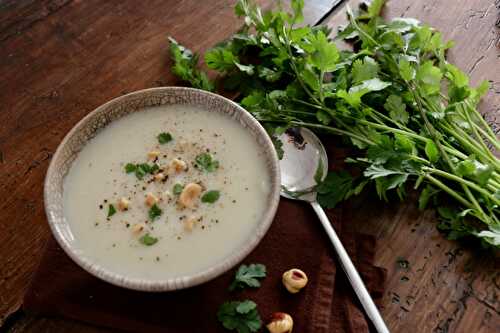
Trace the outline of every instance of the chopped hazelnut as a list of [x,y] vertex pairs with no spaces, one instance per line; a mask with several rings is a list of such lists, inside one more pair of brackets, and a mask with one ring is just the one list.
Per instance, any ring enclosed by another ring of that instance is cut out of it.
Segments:
[[291,316],[289,314],[281,312],[277,312],[272,315],[270,323],[266,325],[266,326],[270,333],[291,333],[293,328],[293,320]]
[[291,293],[296,293],[300,291],[301,289],[305,287],[308,281],[307,275],[302,271],[298,269],[294,268],[285,272],[282,277],[282,281],[286,289]]
[[158,202],[158,199],[153,193],[149,192],[146,194],[146,198],[145,202],[147,206],[151,207]]
[[124,211],[128,210],[129,206],[129,201],[124,197],[122,197],[118,202],[117,206],[120,211]]
[[152,151],[148,152],[147,156],[149,160],[153,160],[157,158],[161,153],[158,151]]
[[179,197],[179,202],[183,207],[192,208],[195,204],[202,191],[202,187],[198,184],[194,183],[188,183],[184,188]]
[[165,177],[164,173],[160,173],[162,172],[158,173],[154,175],[154,179],[157,181],[161,181],[165,179],[166,175]]
[[199,219],[193,216],[191,216],[183,220],[184,228],[187,231],[192,231],[193,227],[194,229],[195,224]]
[[185,170],[186,170],[187,166],[186,162],[183,161],[178,159],[173,159],[170,164],[171,169],[175,171],[176,172],[181,172]]
[[132,229],[132,233],[136,235],[141,233],[144,230],[145,226],[144,224],[140,223],[139,224],[135,224],[133,225],[131,231]]

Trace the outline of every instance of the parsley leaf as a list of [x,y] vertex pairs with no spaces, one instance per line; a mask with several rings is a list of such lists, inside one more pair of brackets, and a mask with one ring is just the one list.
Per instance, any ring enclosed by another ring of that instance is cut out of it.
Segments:
[[406,106],[403,102],[401,97],[397,95],[390,95],[387,99],[386,104],[385,102],[384,107],[389,113],[390,117],[394,120],[403,124],[407,124],[409,119],[409,115],[406,110]]
[[110,204],[108,208],[108,212],[107,216],[108,218],[112,216],[116,213],[116,210],[113,204]]
[[170,45],[170,54],[173,61],[172,72],[184,81],[189,82],[194,87],[205,90],[212,91],[214,90],[214,85],[208,78],[208,76],[197,68],[198,59],[198,55],[193,53],[188,49],[180,44],[173,38],[169,37]]
[[125,171],[126,173],[130,173],[135,172],[137,167],[136,165],[131,163],[127,163],[125,166]]
[[324,181],[318,185],[317,189],[318,193],[318,202],[324,207],[329,208],[333,208],[341,201],[345,199],[352,187],[353,182],[353,178],[349,173],[345,171],[339,172],[329,172]]
[[162,132],[157,136],[159,144],[164,144],[169,142],[173,140],[173,138],[171,134],[167,132]]
[[149,210],[148,213],[148,217],[149,215],[150,220],[154,220],[159,217],[160,217],[163,211],[156,205],[158,204],[154,204]]
[[204,203],[213,203],[217,201],[219,199],[220,195],[220,191],[214,190],[210,190],[212,191],[208,191],[202,195],[201,200]]
[[434,94],[439,93],[441,87],[440,83],[441,83],[442,74],[439,68],[433,65],[431,61],[427,61],[421,65],[417,71],[416,77],[421,83],[427,94]]
[[127,163],[125,167],[125,172],[128,173],[135,173],[136,178],[140,180],[142,180],[146,174],[153,174],[159,170],[159,166],[158,164],[154,164],[150,165],[146,163],[135,164],[131,163]]
[[405,59],[403,59],[398,63],[399,72],[401,76],[404,80],[409,81],[413,80],[415,77],[415,71],[411,65],[410,62]]
[[148,233],[146,233],[146,234],[139,238],[139,242],[147,246],[149,246],[153,245],[158,242],[158,238],[152,236]]
[[235,301],[223,303],[219,308],[217,315],[218,319],[227,330],[235,330],[239,333],[257,332],[262,327],[262,321],[258,312],[257,305],[252,301],[246,300],[241,302]]
[[439,160],[439,151],[436,145],[433,141],[429,139],[429,140],[426,141],[425,149],[425,153],[426,155],[433,164]]
[[173,193],[174,195],[178,195],[181,194],[184,188],[184,185],[180,184],[181,183],[176,183],[173,188]]
[[208,51],[205,55],[205,61],[208,67],[211,69],[222,71],[228,71],[234,68],[238,62],[238,58],[235,57],[229,49],[220,47],[216,47]]
[[371,79],[376,78],[378,73],[379,67],[373,58],[367,56],[363,60],[359,59],[355,60],[353,64],[352,69],[353,82],[356,84],[360,83],[363,81]]
[[266,275],[266,267],[261,264],[252,264],[248,265],[241,265],[235,274],[235,278],[231,284],[229,288],[230,292],[236,289],[242,289],[246,287],[251,287],[255,288],[260,286],[259,278],[264,278]]
[[198,155],[197,155],[195,159],[195,166],[199,168],[208,172],[214,172],[219,167],[219,163],[218,161],[213,159],[211,154],[207,153],[202,153]]
[[332,71],[335,67],[339,58],[339,53],[335,45],[335,44],[329,42],[325,34],[321,30],[310,37],[310,42],[314,49],[311,58],[311,62],[315,67],[324,72]]

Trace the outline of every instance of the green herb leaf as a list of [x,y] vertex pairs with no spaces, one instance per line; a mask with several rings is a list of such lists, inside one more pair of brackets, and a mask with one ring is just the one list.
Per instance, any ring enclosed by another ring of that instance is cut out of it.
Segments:
[[324,72],[332,71],[335,67],[339,58],[339,53],[334,43],[329,42],[327,36],[322,32],[324,31],[320,31],[315,35],[310,36],[310,42],[314,49],[311,58],[311,62],[315,67]]
[[153,221],[159,217],[160,217],[163,211],[156,205],[158,204],[154,204],[149,210],[148,213],[149,218]]
[[219,163],[218,161],[213,159],[211,154],[207,153],[203,153],[198,155],[197,155],[195,159],[195,166],[196,166],[202,170],[204,170],[208,172],[214,172],[219,167]]
[[173,138],[171,134],[167,132],[162,132],[157,136],[159,144],[164,144],[169,142],[173,140]]
[[139,238],[139,242],[144,245],[149,246],[151,246],[158,242],[158,238],[152,236],[148,233],[146,233],[146,234]]
[[390,117],[394,120],[402,124],[407,124],[409,119],[409,115],[406,110],[406,106],[403,102],[401,97],[397,95],[390,95],[387,99],[386,103],[384,105],[385,109],[389,112]]
[[488,243],[494,246],[500,246],[500,225],[489,225],[489,230],[485,230],[480,232],[476,234],[478,238],[479,237],[482,238]]
[[345,199],[349,192],[352,188],[353,182],[353,178],[349,173],[345,171],[339,172],[330,172],[322,183],[317,187],[318,195],[318,201],[320,205],[326,208],[333,208],[340,202]]
[[374,78],[369,80],[364,81],[359,85],[357,85],[353,87],[349,90],[350,94],[352,92],[364,91],[366,90],[367,92],[378,91],[382,90],[391,85],[391,83],[382,81],[378,78]]
[[194,87],[205,90],[212,91],[214,90],[214,86],[205,73],[201,71],[197,68],[198,59],[198,55],[192,53],[192,51],[181,45],[173,38],[169,37],[170,45],[170,55],[174,63],[171,69],[173,73],[183,80],[189,82]]
[[242,289],[246,287],[251,287],[255,288],[260,287],[260,283],[258,279],[263,279],[266,275],[266,267],[261,264],[251,264],[249,265],[241,265],[235,274],[235,279],[231,284],[229,288],[230,292],[236,289]]
[[425,149],[425,153],[431,163],[436,163],[439,159],[439,151],[435,143],[431,140],[427,140],[426,142]]
[[416,74],[416,73],[409,61],[403,59],[399,62],[398,66],[399,68],[399,72],[402,78],[406,81],[410,81],[414,79]]
[[181,194],[184,188],[184,185],[180,184],[181,183],[176,183],[173,187],[173,193],[174,195],[178,195]]
[[353,82],[356,84],[363,82],[363,81],[372,79],[377,77],[379,67],[373,58],[367,56],[363,60],[359,59],[355,60],[353,64],[352,69]]
[[125,166],[125,172],[127,173],[131,173],[135,172],[137,168],[135,164],[129,163],[128,162]]
[[441,87],[440,83],[441,83],[442,74],[439,68],[433,65],[431,61],[427,61],[421,65],[417,71],[416,77],[421,83],[427,94],[434,94],[439,93]]
[[108,218],[112,216],[117,212],[113,204],[109,204],[107,218],[108,216]]
[[220,195],[220,191],[215,190],[211,190],[206,192],[202,195],[201,200],[204,203],[212,203],[216,202],[219,199]]
[[217,318],[226,329],[230,330],[234,330],[240,333],[245,333],[256,332],[262,327],[262,322],[255,303],[249,300],[247,300],[240,302],[236,301],[223,303],[220,307],[217,313]]
[[217,47],[208,51],[205,55],[205,61],[207,65],[210,69],[218,70],[223,72],[228,71],[234,68],[238,62],[238,58],[234,56],[230,50],[226,48],[221,47]]

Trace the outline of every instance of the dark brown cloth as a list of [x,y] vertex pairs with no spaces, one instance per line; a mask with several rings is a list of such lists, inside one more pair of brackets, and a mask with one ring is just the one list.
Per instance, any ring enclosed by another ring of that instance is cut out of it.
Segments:
[[[133,291],[114,286],[97,279],[76,265],[61,249],[53,239],[49,240],[42,260],[24,300],[24,310],[30,313],[67,317],[102,326],[133,331],[184,333],[209,332],[225,332],[216,318],[217,309],[224,301],[250,299],[255,301],[264,322],[276,311],[291,313],[295,323],[294,332],[368,332],[369,326],[349,284],[335,262],[333,249],[311,207],[305,203],[282,200],[277,215],[270,230],[256,249],[245,259],[243,263],[265,263],[269,272],[261,288],[229,293],[228,287],[234,276],[234,269],[209,283],[182,291],[163,293],[149,293]],[[378,300],[382,295],[384,278],[382,270],[372,265],[375,245],[373,238],[354,234],[342,228],[340,210],[328,214],[369,288]],[[298,294],[289,294],[281,284],[281,274],[294,266],[303,270],[309,275],[309,285]],[[344,224],[349,222],[344,218]]]

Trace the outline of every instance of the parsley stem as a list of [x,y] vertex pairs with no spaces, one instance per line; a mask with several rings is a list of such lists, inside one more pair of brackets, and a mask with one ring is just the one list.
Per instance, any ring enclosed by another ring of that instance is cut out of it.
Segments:
[[[437,146],[443,158],[449,166],[450,170],[454,173],[456,172],[455,166],[451,160],[441,144],[440,139],[435,128],[429,121],[425,112],[423,108],[422,101],[423,99],[418,91],[418,88],[411,85],[407,85],[417,103],[419,110],[425,125],[430,135]],[[475,198],[472,194],[468,186],[464,182],[460,183],[460,184],[469,199],[477,210],[482,216],[485,223],[489,223],[489,219]]]
[[313,100],[318,104],[322,104],[314,95],[303,81],[295,63],[295,58],[291,49],[291,44],[287,34],[286,29],[287,28],[283,27],[283,35],[286,48],[290,60],[290,64],[294,72],[299,83],[306,92],[311,98]]
[[498,142],[498,140],[491,138],[487,132],[480,126],[475,123],[474,122],[474,126],[492,145],[496,148],[494,149],[500,150],[500,142]]
[[491,128],[491,127],[486,121],[482,115],[477,111],[477,109],[472,106],[468,100],[465,100],[464,102],[468,107],[469,109],[473,110],[473,111],[486,130],[489,134],[492,139],[495,139],[493,140],[494,142],[495,140],[497,149],[500,149],[500,144],[497,139],[495,134]]
[[310,128],[316,128],[320,129],[339,135],[345,135],[370,145],[375,145],[375,142],[351,132],[345,131],[334,127],[323,125],[313,123],[309,123],[300,121],[291,121],[290,124],[294,125],[307,127]]
[[429,181],[436,186],[440,188],[449,194],[465,206],[469,208],[472,208],[472,204],[469,202],[464,198],[457,192],[453,190],[437,179],[428,174],[425,174],[424,177]]
[[304,111],[300,111],[288,109],[282,109],[282,111],[283,111],[294,114],[302,115],[316,118],[316,115],[313,113]]
[[291,101],[301,104],[321,110],[325,110],[325,108],[319,105],[310,103],[305,101],[294,98],[291,98]]
[[485,152],[491,159],[495,160],[495,158],[489,149],[484,142],[483,138],[480,135],[474,125],[475,124],[472,120],[468,112],[462,107],[462,111],[463,110],[467,120],[469,123],[471,127],[471,129],[477,140]]
[[320,86],[319,93],[320,100],[323,104],[324,102],[324,89],[323,85],[324,81],[324,77],[325,73],[324,70],[321,70],[320,75],[320,83],[319,81]]
[[423,167],[421,169],[432,173],[457,182],[466,185],[487,197],[497,204],[500,205],[500,200],[496,199],[490,192],[482,188],[476,184],[472,182],[455,175],[441,170],[429,167]]
[[367,107],[368,108],[374,113],[378,116],[387,121],[392,123],[398,127],[398,128],[412,133],[416,133],[410,129],[396,121],[380,112],[370,107],[363,104],[363,106]]
[[469,149],[470,152],[478,156],[483,162],[487,163],[491,163],[495,168],[495,169],[500,171],[500,162],[494,158],[491,157],[487,154],[485,154],[481,147],[480,148],[474,140],[469,140],[470,136],[459,127],[453,124],[449,124],[447,125],[443,123],[441,126],[444,129],[450,134],[465,147]]

